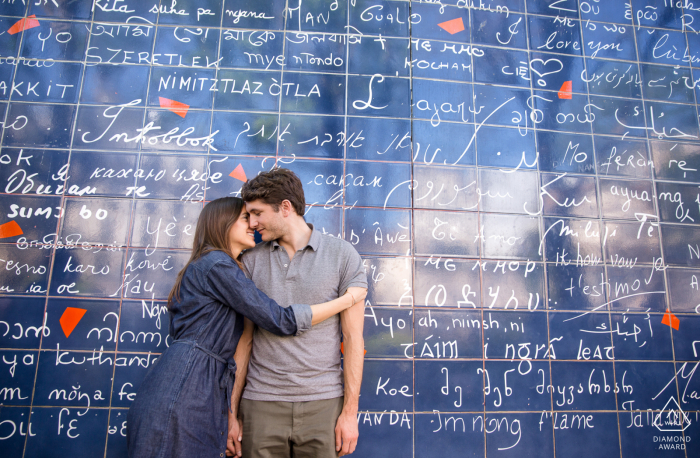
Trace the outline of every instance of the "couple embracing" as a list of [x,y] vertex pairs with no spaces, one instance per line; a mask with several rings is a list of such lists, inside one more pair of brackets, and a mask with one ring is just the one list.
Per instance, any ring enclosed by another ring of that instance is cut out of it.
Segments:
[[[323,235],[304,221],[305,199],[301,181],[290,170],[276,169],[259,175],[242,186],[242,199],[231,197],[214,200],[204,207],[197,223],[191,258],[177,278],[168,300],[172,343],[143,381],[127,417],[127,441],[130,458],[163,457],[213,458],[234,455],[248,458],[307,457],[329,458],[353,453],[358,439],[357,412],[364,357],[363,326],[367,281],[361,258],[347,241]],[[256,229],[264,241],[256,246],[253,236]],[[343,368],[340,359],[341,334],[344,348]]]

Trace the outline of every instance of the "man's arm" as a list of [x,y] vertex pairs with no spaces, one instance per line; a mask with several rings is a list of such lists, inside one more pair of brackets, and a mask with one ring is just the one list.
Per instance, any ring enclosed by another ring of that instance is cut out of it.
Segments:
[[342,411],[337,421],[335,430],[336,436],[336,451],[342,456],[353,453],[355,449],[359,435],[357,420],[359,397],[363,371],[364,353],[363,327],[364,323],[364,301],[359,301],[351,307],[340,313],[341,327],[343,336],[344,356],[344,403]]
[[236,365],[236,371],[234,384],[231,395],[231,409],[228,420],[229,428],[227,440],[227,456],[229,452],[233,455],[242,456],[241,440],[242,436],[242,429],[238,419],[238,408],[245,384],[249,361],[252,350],[252,343],[254,327],[254,323],[248,319],[244,317],[244,329],[235,352],[234,357]]

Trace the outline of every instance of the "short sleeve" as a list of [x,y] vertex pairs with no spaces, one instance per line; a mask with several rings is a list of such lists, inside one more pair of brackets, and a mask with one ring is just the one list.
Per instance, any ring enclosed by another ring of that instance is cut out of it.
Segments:
[[343,294],[349,287],[356,287],[367,288],[368,286],[366,272],[359,253],[349,244],[343,244],[344,256],[342,257],[344,265],[341,266],[341,274],[339,294]]
[[230,307],[262,328],[277,335],[297,335],[311,327],[311,308],[307,305],[296,305],[287,308],[281,307],[256,287],[254,283],[246,277],[242,270],[232,262],[219,261],[210,268],[206,275],[207,292],[216,300]]

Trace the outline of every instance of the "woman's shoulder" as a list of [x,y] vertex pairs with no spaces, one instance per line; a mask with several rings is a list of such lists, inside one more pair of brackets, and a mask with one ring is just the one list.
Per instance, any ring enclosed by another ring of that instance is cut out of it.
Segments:
[[222,251],[218,250],[214,251],[211,251],[205,254],[190,264],[197,269],[206,272],[210,271],[215,265],[230,266],[235,265],[235,262],[229,255]]

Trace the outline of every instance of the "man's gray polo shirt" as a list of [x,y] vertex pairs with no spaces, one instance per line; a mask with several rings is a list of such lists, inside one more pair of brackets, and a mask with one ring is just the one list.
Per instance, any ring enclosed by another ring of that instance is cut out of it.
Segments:
[[[297,402],[337,398],[343,395],[343,380],[340,359],[341,328],[339,315],[335,315],[299,336],[291,337],[281,337],[256,327],[246,385],[243,398],[252,400]],[[293,304],[314,304],[329,301],[342,295],[349,286],[367,287],[366,274],[359,254],[349,243],[341,239],[324,235],[309,225],[313,230],[307,246],[295,254],[291,262],[285,249],[275,241],[262,243],[244,253],[242,260],[256,286],[282,306]]]

